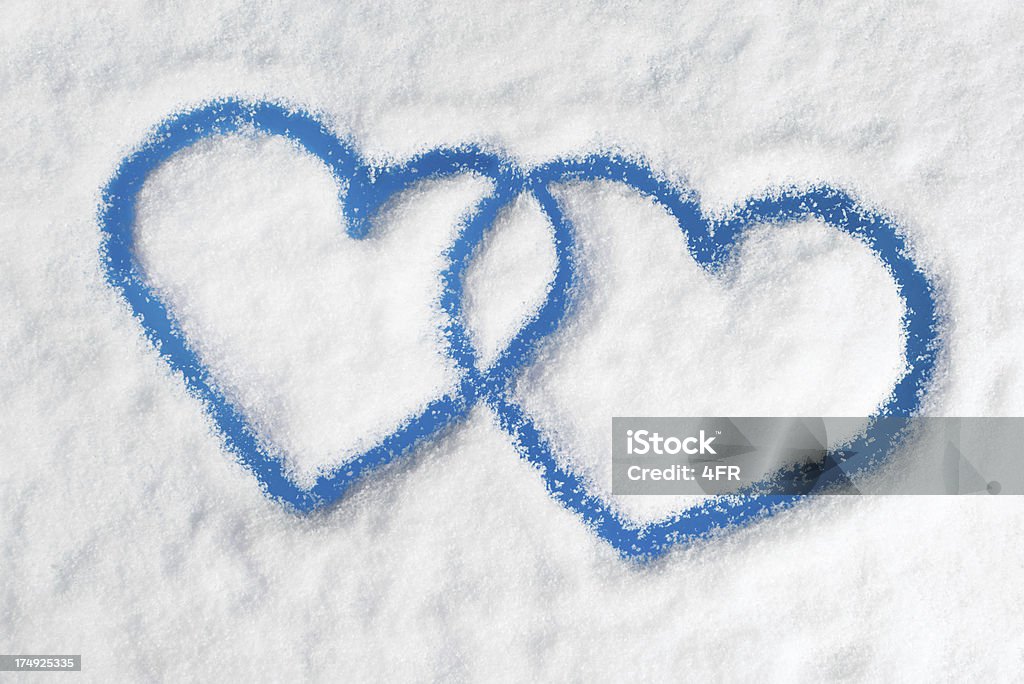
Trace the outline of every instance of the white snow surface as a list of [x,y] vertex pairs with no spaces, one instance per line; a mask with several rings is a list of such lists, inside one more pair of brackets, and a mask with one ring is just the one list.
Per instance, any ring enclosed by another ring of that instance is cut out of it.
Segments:
[[136,248],[148,281],[175,313],[177,321],[226,394],[261,430],[261,437],[284,457],[294,480],[309,487],[321,471],[328,471],[373,446],[411,415],[421,414],[429,402],[451,392],[460,378],[442,350],[439,273],[445,265],[444,248],[453,241],[460,219],[488,189],[488,183],[466,176],[459,187],[452,181],[425,183],[395,199],[378,215],[371,239],[354,240],[344,232],[337,187],[327,167],[280,137],[267,139],[233,138],[200,144],[174,157],[149,179],[140,196],[136,221]]
[[[941,365],[925,401],[934,415],[1019,415],[1024,409],[1023,337],[1024,13],[1015,3],[927,3],[911,7],[864,3],[648,3],[636,5],[521,3],[45,3],[6,1],[0,10],[0,653],[81,653],[87,681],[488,680],[1010,680],[1024,670],[1024,503],[1013,497],[827,497],[641,566],[626,562],[546,493],[542,482],[483,407],[442,437],[363,481],[336,506],[303,518],[272,502],[223,448],[201,405],[168,369],[101,272],[96,203],[118,162],[167,115],[218,96],[268,98],[314,111],[372,161],[401,160],[434,146],[473,142],[529,165],[604,149],[635,155],[696,192],[710,214],[777,187],[828,182],[899,219],[917,260],[936,282],[944,319]],[[140,259],[218,381],[302,481],[353,456],[459,379],[440,353],[436,272],[460,218],[489,187],[472,175],[418,186],[388,204],[365,242],[345,237],[335,181],[317,162],[281,140],[234,136],[202,143],[174,158],[146,184],[139,213]],[[565,460],[607,494],[607,442],[611,415],[866,413],[883,400],[902,370],[899,300],[888,274],[861,244],[813,222],[755,229],[722,274],[710,276],[688,260],[682,235],[660,207],[613,183],[566,184],[555,191],[579,230],[583,289],[576,315],[549,341],[516,390]],[[504,214],[467,275],[467,322],[487,364],[543,297],[553,263],[549,227],[535,204],[523,199]],[[637,521],[656,519],[686,502],[621,496],[612,504]]]

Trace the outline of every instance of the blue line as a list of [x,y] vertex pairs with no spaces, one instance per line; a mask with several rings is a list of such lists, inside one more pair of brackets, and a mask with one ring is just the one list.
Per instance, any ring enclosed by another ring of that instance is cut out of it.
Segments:
[[[550,185],[573,180],[621,182],[660,204],[677,219],[694,260],[710,272],[718,272],[747,228],[759,223],[781,223],[813,217],[864,242],[892,274],[906,307],[903,324],[906,335],[905,355],[909,368],[872,422],[865,437],[847,448],[841,469],[847,473],[875,466],[889,455],[896,439],[881,427],[881,416],[915,414],[933,372],[938,351],[938,317],[933,288],[908,253],[896,226],[885,216],[865,210],[843,192],[824,186],[749,200],[733,217],[717,222],[704,216],[694,193],[682,190],[639,162],[607,154],[555,161],[523,173],[514,163],[474,146],[432,150],[397,166],[366,165],[350,141],[338,137],[310,114],[271,103],[224,99],[175,115],[159,125],[146,143],[123,160],[103,191],[99,223],[103,235],[102,254],[108,282],[124,296],[153,346],[204,405],[222,435],[227,449],[254,474],[266,494],[304,513],[338,500],[354,482],[464,418],[478,400],[488,404],[522,456],[540,470],[550,496],[571,510],[626,558],[652,559],[672,546],[758,519],[801,500],[794,494],[719,497],[662,522],[640,527],[621,518],[603,499],[589,492],[585,481],[562,466],[532,418],[513,400],[516,375],[533,362],[538,347],[570,314],[577,289],[574,229],[550,191]],[[241,411],[228,401],[188,342],[173,315],[147,284],[134,254],[134,227],[138,194],[149,175],[172,156],[205,138],[248,131],[286,137],[320,159],[337,179],[350,238],[365,239],[373,231],[373,217],[394,194],[427,179],[474,172],[491,180],[494,189],[465,218],[440,275],[442,290],[438,304],[448,319],[443,329],[446,351],[463,375],[455,391],[438,398],[371,449],[318,478],[312,489],[302,489],[289,479],[272,447],[263,443]],[[481,369],[462,311],[464,274],[500,212],[523,193],[531,193],[551,223],[557,264],[544,301],[487,369]],[[817,489],[841,474],[834,470],[817,478]]]
[[[905,245],[894,224],[881,215],[864,210],[843,192],[824,186],[801,192],[791,190],[772,196],[750,200],[734,218],[717,223],[703,216],[696,202],[640,164],[617,157],[589,157],[583,160],[552,162],[531,172],[528,182],[565,244],[572,248],[572,226],[545,189],[556,182],[610,180],[623,183],[660,204],[674,216],[685,235],[694,260],[713,273],[721,268],[745,230],[756,224],[789,222],[813,217],[864,242],[889,270],[905,303],[903,325],[906,336],[904,355],[909,368],[876,416],[871,419],[865,435],[843,450],[847,455],[840,470],[834,470],[817,480],[815,492],[826,488],[839,477],[879,465],[893,451],[895,436],[877,416],[910,415],[920,409],[920,401],[936,362],[938,320],[933,290],[925,275],[907,255]],[[796,503],[803,497],[796,494],[741,495],[717,498],[668,519],[641,527],[632,526],[604,503],[589,494],[583,482],[559,465],[553,449],[527,414],[513,401],[511,388],[495,389],[489,401],[505,430],[512,434],[521,454],[541,469],[550,494],[578,514],[624,556],[650,560],[677,543],[703,538],[723,528],[744,524]],[[571,287],[565,288],[548,314],[551,321],[558,321],[568,309]],[[512,369],[501,368],[491,372],[505,377]],[[782,490],[792,489],[793,481],[779,483]],[[571,271],[571,264],[560,254],[560,262]]]

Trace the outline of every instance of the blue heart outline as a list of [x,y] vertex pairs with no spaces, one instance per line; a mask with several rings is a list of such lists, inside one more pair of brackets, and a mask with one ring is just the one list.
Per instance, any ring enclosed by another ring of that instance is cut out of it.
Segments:
[[[847,194],[823,185],[806,191],[789,190],[750,201],[728,219],[716,221],[703,216],[697,200],[638,162],[612,155],[553,161],[524,173],[514,164],[475,145],[434,149],[401,164],[375,167],[363,162],[351,141],[340,139],[311,114],[270,102],[223,99],[174,115],[159,125],[144,145],[124,158],[103,190],[98,220],[102,235],[101,253],[108,283],[121,293],[153,345],[206,408],[230,452],[252,472],[266,494],[300,512],[309,512],[339,499],[353,483],[461,419],[481,400],[493,410],[521,455],[538,469],[549,493],[627,558],[650,560],[672,547],[770,514],[801,499],[805,491],[719,497],[663,521],[645,526],[630,525],[601,498],[589,493],[585,481],[559,464],[542,432],[513,398],[516,373],[531,362],[541,341],[557,329],[569,310],[576,281],[573,227],[550,192],[550,185],[572,181],[612,181],[623,183],[660,204],[677,219],[695,261],[711,273],[718,271],[747,226],[814,217],[863,241],[889,270],[904,301],[905,358],[910,367],[876,417],[914,414],[936,363],[938,318],[932,285],[910,257],[896,226],[883,215],[862,209]],[[310,490],[300,488],[286,476],[283,463],[266,450],[242,413],[225,398],[191,347],[170,311],[148,287],[133,253],[136,198],[149,174],[176,153],[208,137],[249,131],[288,138],[324,163],[341,185],[340,197],[350,238],[363,239],[370,235],[374,214],[396,193],[424,180],[474,172],[491,180],[495,189],[466,216],[447,255],[439,304],[447,319],[443,332],[447,353],[464,374],[456,389],[435,400],[368,451],[318,478]],[[476,351],[465,327],[462,306],[464,273],[499,212],[523,192],[532,193],[551,222],[557,264],[545,300],[487,369],[479,370]],[[894,444],[875,419],[864,436],[844,451],[842,467],[815,474],[813,492],[828,487],[837,476],[878,465]]]
[[[397,166],[374,168],[363,163],[351,142],[338,138],[312,115],[273,103],[223,99],[172,116],[159,125],[142,147],[125,157],[103,191],[99,223],[103,236],[101,249],[108,283],[121,292],[149,339],[172,369],[182,376],[187,388],[202,401],[224,439],[224,445],[254,474],[265,493],[300,512],[308,512],[337,500],[355,481],[373,469],[385,465],[466,414],[475,391],[465,377],[454,391],[429,403],[420,414],[409,419],[378,444],[332,472],[319,476],[311,489],[300,489],[285,473],[283,463],[268,452],[240,410],[228,401],[186,340],[171,312],[148,286],[133,252],[135,212],[138,194],[149,175],[171,156],[208,137],[249,131],[288,138],[324,163],[339,182],[349,237],[363,240],[369,235],[374,214],[389,197],[419,181],[475,171],[494,180],[496,192],[482,202],[466,222],[467,228],[450,249],[452,260],[476,246],[470,238],[483,232],[472,227],[495,214],[507,199],[504,190],[517,184],[508,177],[515,175],[498,157],[474,148],[437,149]],[[445,301],[450,308],[451,287],[443,287]],[[448,338],[457,331],[446,328]]]
[[[585,523],[626,557],[644,561],[658,557],[674,545],[708,537],[721,530],[745,524],[791,506],[810,494],[825,492],[849,481],[850,476],[881,465],[899,444],[904,422],[885,418],[916,414],[934,370],[938,352],[939,319],[933,288],[924,272],[915,264],[896,225],[883,215],[863,208],[844,192],[822,184],[803,191],[791,189],[749,200],[730,216],[717,221],[704,215],[694,195],[686,196],[679,188],[636,161],[616,156],[593,155],[580,159],[557,160],[534,169],[525,182],[553,223],[564,253],[572,253],[573,227],[549,189],[555,183],[608,181],[621,183],[658,203],[674,217],[685,236],[691,257],[711,275],[721,271],[747,227],[763,224],[778,224],[814,218],[864,243],[891,273],[904,304],[903,329],[905,336],[904,356],[909,368],[860,436],[829,455],[830,466],[794,467],[769,482],[758,483],[734,495],[716,497],[661,521],[640,526],[622,518],[606,501],[590,493],[585,481],[558,462],[554,449],[531,418],[514,399],[514,375],[508,368],[486,396],[504,430],[512,436],[520,454],[540,470],[550,495],[583,518]],[[560,259],[562,292],[555,299],[563,304],[555,315],[564,316],[576,281],[573,258]]]

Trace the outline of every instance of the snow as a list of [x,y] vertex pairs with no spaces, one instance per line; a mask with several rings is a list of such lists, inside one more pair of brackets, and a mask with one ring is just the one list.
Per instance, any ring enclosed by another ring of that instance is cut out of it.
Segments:
[[[865,245],[816,221],[784,226],[760,226],[749,232],[720,275],[711,276],[693,261],[674,217],[653,202],[615,184],[600,184],[596,191],[578,187],[564,196],[567,214],[577,228],[584,273],[576,313],[544,347],[540,361],[525,372],[515,394],[526,410],[534,415],[564,461],[586,475],[606,499],[611,496],[611,416],[812,416],[869,416],[888,395],[904,368],[900,322],[904,308],[890,276]],[[617,507],[638,522],[651,522],[694,502],[691,498],[615,496]],[[833,435],[835,445],[853,435]]]
[[196,341],[197,351],[234,403],[251,415],[268,442],[279,448],[296,481],[310,487],[318,475],[370,448],[432,400],[452,391],[460,376],[440,350],[442,317],[434,304],[441,294],[437,274],[444,267],[443,251],[452,241],[461,216],[489,189],[481,179],[431,183],[396,198],[379,219],[371,240],[353,240],[344,233],[337,186],[329,171],[309,155],[302,155],[285,140],[232,137],[179,154],[149,179],[140,197],[137,220],[138,252],[148,281],[172,308],[188,338]]
[[[160,120],[183,107],[219,96],[269,97],[314,110],[372,160],[403,159],[432,146],[476,142],[528,164],[606,148],[641,155],[657,170],[693,188],[711,213],[779,185],[827,182],[898,218],[919,261],[938,285],[945,322],[942,366],[926,400],[935,415],[1019,415],[1024,409],[1022,338],[1024,129],[1024,16],[1017,4],[828,5],[790,3],[713,6],[655,2],[621,8],[543,3],[238,3],[210,0],[190,4],[5,2],[0,9],[0,351],[0,653],[81,653],[88,680],[477,679],[743,679],[1010,679],[1024,667],[1024,554],[1017,540],[1024,504],[1012,497],[827,497],[642,567],[627,563],[554,501],[482,407],[439,440],[369,478],[332,509],[300,518],[268,500],[248,473],[225,454],[201,407],[162,362],[100,272],[98,193],[121,159]],[[209,142],[178,157],[147,185],[140,223],[145,261],[225,387],[253,412],[299,478],[346,457],[457,379],[435,352],[432,276],[456,219],[487,186],[478,178],[461,178],[416,189],[387,209],[373,238],[357,244],[343,237],[333,178],[282,141],[239,138]],[[886,274],[860,245],[810,223],[756,233],[723,275],[710,277],[687,264],[679,236],[658,208],[613,185],[558,188],[578,226],[593,292],[518,390],[581,468],[602,487],[602,443],[620,406],[667,413],[865,411],[880,400],[899,372],[899,304]],[[493,356],[541,293],[552,261],[536,206],[516,204],[467,277],[469,319],[477,345]],[[676,503],[616,501],[632,517],[657,517]],[[357,334],[341,321],[374,321]],[[642,322],[625,340],[619,325]],[[667,336],[664,327],[701,328]]]

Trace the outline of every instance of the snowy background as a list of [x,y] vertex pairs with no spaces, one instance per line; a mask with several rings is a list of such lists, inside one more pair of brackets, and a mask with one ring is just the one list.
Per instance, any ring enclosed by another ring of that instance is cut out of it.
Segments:
[[[626,563],[553,500],[486,411],[362,485],[331,510],[300,519],[265,498],[251,476],[224,453],[200,406],[162,362],[101,273],[96,207],[101,189],[121,159],[162,119],[188,105],[227,95],[283,100],[314,111],[373,160],[403,159],[429,147],[470,141],[501,150],[525,165],[606,148],[644,156],[653,168],[695,189],[711,213],[778,185],[829,182],[896,216],[941,293],[944,354],[927,406],[936,415],[1019,415],[1023,412],[1024,170],[1024,13],[1012,4],[899,6],[798,3],[725,8],[665,2],[625,8],[583,4],[284,3],[236,6],[222,2],[53,5],[5,0],[0,10],[0,653],[82,653],[85,679],[589,679],[636,678],[843,679],[1010,679],[1024,670],[1024,552],[1019,541],[1024,503],[1013,497],[828,497],[643,567]],[[269,433],[293,450],[299,472],[373,435],[450,380],[450,369],[430,355],[431,298],[359,300],[368,310],[337,313],[323,289],[346,290],[366,259],[383,259],[406,292],[430,293],[433,258],[462,208],[482,189],[469,177],[420,190],[395,207],[365,255],[330,233],[339,219],[330,176],[281,142],[240,138],[213,142],[173,161],[147,186],[139,225],[144,259],[166,294],[194,315],[188,332]],[[560,190],[578,224],[595,295],[524,381],[525,398],[574,452],[590,455],[578,466],[600,484],[605,452],[592,439],[624,405],[652,407],[652,396],[605,378],[628,372],[608,359],[665,364],[683,374],[656,392],[663,414],[868,412],[898,375],[898,306],[886,277],[856,244],[804,225],[752,237],[725,283],[709,282],[672,253],[673,225],[623,188],[598,185]],[[537,214],[524,204],[507,218],[509,236],[471,280],[473,334],[483,346],[500,347],[504,326],[527,310],[550,262]],[[372,368],[374,339],[334,339],[349,315],[381,322],[379,331],[410,347]],[[389,373],[414,383],[383,382],[353,423],[336,420],[355,395]],[[617,334],[641,306],[648,325],[616,356]],[[629,258],[649,264],[642,279],[628,277]],[[420,236],[416,246],[388,241],[403,231]],[[215,287],[234,287],[235,303],[211,295]],[[264,345],[239,345],[255,332]]]

